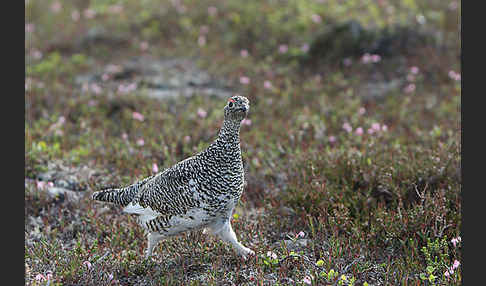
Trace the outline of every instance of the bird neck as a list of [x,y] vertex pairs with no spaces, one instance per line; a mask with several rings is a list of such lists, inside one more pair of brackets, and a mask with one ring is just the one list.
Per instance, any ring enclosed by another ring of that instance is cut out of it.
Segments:
[[239,137],[241,122],[239,121],[224,119],[223,124],[218,136],[217,142],[220,144],[225,145],[232,145],[239,146],[240,141]]

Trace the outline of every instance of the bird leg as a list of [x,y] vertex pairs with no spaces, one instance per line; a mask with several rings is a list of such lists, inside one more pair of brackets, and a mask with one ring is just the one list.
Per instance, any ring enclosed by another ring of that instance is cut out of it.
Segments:
[[228,220],[223,223],[223,224],[219,229],[213,230],[212,228],[212,233],[217,236],[224,241],[232,244],[236,249],[239,255],[243,256],[246,260],[247,259],[249,255],[253,255],[256,253],[250,249],[242,245],[237,239],[235,233],[232,228],[231,224],[229,220]]
[[148,234],[148,242],[146,254],[145,259],[151,258],[153,250],[158,243],[163,237],[163,236],[156,232],[152,232]]

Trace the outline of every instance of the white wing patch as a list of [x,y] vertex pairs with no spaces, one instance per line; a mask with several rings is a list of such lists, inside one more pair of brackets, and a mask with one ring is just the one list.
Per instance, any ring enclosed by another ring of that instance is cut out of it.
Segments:
[[175,235],[182,232],[189,230],[203,228],[208,224],[207,219],[209,218],[207,214],[204,210],[200,209],[191,209],[184,215],[175,216],[171,218],[169,222],[173,226],[167,231],[167,235]]
[[141,223],[145,223],[159,216],[160,214],[149,207],[145,208],[141,206],[138,203],[136,204],[131,203],[122,210],[126,213],[133,214],[137,214],[139,215],[139,219]]

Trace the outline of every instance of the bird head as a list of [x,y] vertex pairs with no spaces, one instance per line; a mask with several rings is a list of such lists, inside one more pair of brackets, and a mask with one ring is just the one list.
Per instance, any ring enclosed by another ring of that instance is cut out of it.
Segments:
[[245,118],[248,113],[250,108],[249,104],[249,100],[245,97],[237,95],[229,98],[226,105],[224,109],[224,113],[225,119],[240,122]]

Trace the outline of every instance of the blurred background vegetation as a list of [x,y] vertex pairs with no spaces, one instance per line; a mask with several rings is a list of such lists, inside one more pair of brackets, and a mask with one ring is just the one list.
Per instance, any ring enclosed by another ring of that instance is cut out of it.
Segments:
[[[99,1],[25,1],[25,256],[27,284],[107,284],[124,285],[209,284],[356,285],[460,284],[461,173],[461,1],[380,0],[196,1],[181,0]],[[128,184],[163,169],[205,148],[215,137],[221,125],[226,98],[236,93],[250,98],[251,110],[240,131],[247,185],[234,219],[236,235],[258,252],[255,259],[241,263],[229,247],[195,232],[160,243],[154,263],[142,263],[145,238],[133,218],[121,215],[121,209],[91,202],[90,194],[102,186]]]

